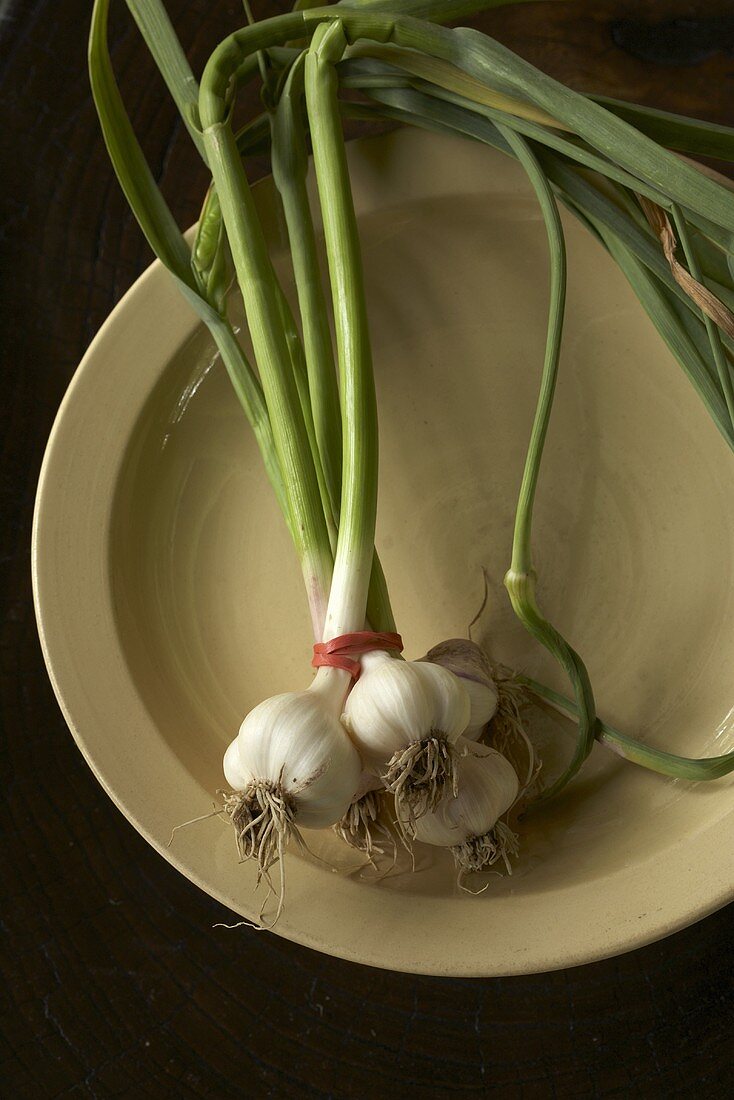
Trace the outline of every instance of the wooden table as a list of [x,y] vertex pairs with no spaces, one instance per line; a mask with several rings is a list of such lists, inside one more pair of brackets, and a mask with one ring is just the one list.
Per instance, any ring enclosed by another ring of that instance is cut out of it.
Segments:
[[[151,257],[115,183],[99,135],[84,70],[89,0],[13,0],[0,4],[0,100],[3,104],[3,326],[2,630],[1,665],[4,782],[2,860],[2,1092],[7,1097],[375,1097],[575,1097],[724,1097],[734,1037],[734,909],[725,910],[670,939],[621,958],[561,973],[512,980],[442,980],[374,971],[321,956],[267,934],[211,932],[211,924],[228,915],[154,853],[111,804],[81,758],[62,720],[43,667],[33,619],[28,560],[34,490],[45,442],[68,379],[97,328]],[[492,12],[476,22],[537,64],[572,84],[734,124],[734,6],[731,2],[600,2],[538,3]],[[113,16],[114,59],[137,131],[182,225],[194,221],[204,178],[121,2]],[[237,0],[169,0],[169,8],[196,65],[241,16]],[[258,16],[285,10],[285,3],[252,0]]]

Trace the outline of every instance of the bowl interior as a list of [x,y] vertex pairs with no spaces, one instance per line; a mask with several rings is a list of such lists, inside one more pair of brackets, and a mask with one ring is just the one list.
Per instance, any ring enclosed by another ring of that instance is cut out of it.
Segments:
[[[495,659],[567,690],[554,665],[516,622],[501,584],[509,560],[514,509],[543,358],[547,304],[547,252],[542,220],[519,168],[499,155],[451,139],[402,134],[360,143],[350,153],[362,239],[380,413],[381,463],[378,543],[408,656],[418,656],[442,638],[463,634],[482,599],[482,569],[490,578],[489,600],[477,632]],[[617,269],[584,229],[567,217],[570,280],[561,375],[538,493],[533,537],[541,607],[587,661],[602,717],[651,743],[694,757],[734,748],[733,460],[678,365],[672,360]],[[163,316],[177,319],[140,376],[110,467],[100,541],[110,628],[107,654],[139,705],[125,777],[120,762],[100,764],[102,734],[84,734],[85,748],[118,801],[160,848],[173,826],[207,811],[222,781],[221,756],[244,715],[259,699],[309,682],[310,629],[298,569],[251,434],[211,342],[171,296]],[[663,934],[724,899],[724,861],[703,868],[705,901],[689,896],[681,861],[694,861],[695,836],[731,834],[731,781],[699,786],[651,775],[597,748],[580,776],[555,803],[527,817],[522,826],[522,853],[511,877],[495,877],[476,899],[457,890],[449,854],[421,847],[418,874],[400,873],[379,879],[326,833],[308,835],[313,855],[290,853],[284,934],[338,954],[396,968],[456,973],[502,973],[572,964]],[[260,909],[249,868],[237,867],[229,827],[215,819],[179,832],[169,854],[192,878],[250,917]],[[551,773],[571,750],[573,728],[567,720],[537,710],[531,718],[532,736]],[[268,183],[258,188],[258,200],[287,292],[294,296],[282,249],[282,228]],[[157,775],[156,807],[141,793],[138,771]],[[128,326],[140,326],[141,301],[124,303]],[[605,917],[595,939],[581,933],[593,914]],[[444,935],[448,923],[463,930],[460,944]],[[488,942],[487,929],[499,923],[505,930]]]

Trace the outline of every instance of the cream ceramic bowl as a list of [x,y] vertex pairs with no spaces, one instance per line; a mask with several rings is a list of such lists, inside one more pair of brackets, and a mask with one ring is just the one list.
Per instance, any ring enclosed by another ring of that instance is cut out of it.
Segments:
[[[230,828],[217,817],[182,830],[167,848],[172,827],[209,810],[222,781],[221,754],[246,711],[265,696],[309,682],[310,637],[298,570],[249,430],[209,341],[162,268],[155,263],[127,294],[94,341],[74,378],[53,430],[39,484],[32,569],[42,641],[54,688],[79,748],[116,804],[157,850],[191,880],[239,914],[253,918],[260,908],[252,867],[238,865]],[[500,583],[509,558],[513,511],[542,362],[547,302],[547,261],[543,225],[518,166],[468,141],[403,132],[352,145],[349,158],[363,242],[381,417],[381,490],[378,540],[408,656],[417,656],[441,638],[462,633],[480,601],[484,566],[493,580],[482,632],[496,658],[562,687],[551,663],[515,622]],[[542,606],[588,662],[603,717],[656,745],[697,757],[734,748],[734,460],[610,259],[573,219],[567,218],[570,285],[561,377],[540,485],[534,538]],[[501,975],[553,970],[613,955],[671,933],[729,901],[734,879],[734,791],[731,779],[698,786],[646,773],[597,748],[580,776],[556,803],[526,818],[521,857],[511,877],[493,877],[480,897],[458,892],[448,854],[423,847],[418,872],[375,879],[329,834],[311,834],[308,842],[325,863],[294,852],[287,857],[287,903],[278,934],[333,955],[390,969],[450,975]],[[546,718],[533,723],[535,738],[551,772],[570,749],[570,723]],[[256,194],[275,255],[282,257],[282,236],[269,181]]]

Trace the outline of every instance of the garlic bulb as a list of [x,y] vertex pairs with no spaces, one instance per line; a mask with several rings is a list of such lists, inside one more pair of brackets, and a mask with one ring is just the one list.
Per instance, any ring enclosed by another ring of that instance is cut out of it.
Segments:
[[516,801],[519,791],[519,782],[513,767],[499,752],[485,745],[469,742],[462,738],[458,747],[460,751],[456,763],[457,794],[447,794],[433,811],[426,814],[414,823],[414,838],[431,845],[451,848],[455,861],[462,872],[483,870],[502,857],[509,869],[508,855],[516,852],[515,837],[511,830],[498,820]]
[[325,694],[312,686],[309,690],[278,695],[263,701],[248,714],[224,755],[224,770],[227,781],[237,793],[228,797],[226,808],[234,824],[241,858],[257,858],[260,873],[266,874],[270,866],[283,855],[290,835],[300,827],[321,828],[336,823],[349,807],[360,780],[361,764],[358,754]]
[[399,804],[405,808],[409,823],[437,804],[447,786],[453,783],[453,744],[465,729],[470,717],[469,695],[460,680],[441,666],[423,662],[409,662],[395,659],[382,652],[365,654],[362,660],[362,673],[348,697],[342,719],[369,768],[381,768],[384,785],[395,794]]
[[263,701],[247,715],[225,755],[224,768],[226,779],[236,790],[243,791],[252,784],[270,784],[281,789],[285,798],[291,801],[299,824],[308,828],[321,828],[331,824],[340,817],[351,801],[360,780],[361,768],[358,754],[338,719],[325,708],[316,694],[310,691],[284,693]]
[[462,736],[470,740],[477,740],[497,711],[499,700],[499,692],[492,675],[492,670],[486,655],[479,645],[467,639],[457,638],[444,641],[433,647],[421,660],[437,664],[448,669],[461,679],[469,695],[471,707],[471,718]]

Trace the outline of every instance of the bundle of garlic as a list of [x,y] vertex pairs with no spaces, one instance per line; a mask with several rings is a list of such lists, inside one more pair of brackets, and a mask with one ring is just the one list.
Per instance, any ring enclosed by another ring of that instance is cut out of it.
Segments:
[[360,758],[340,719],[350,682],[359,672],[358,655],[374,648],[399,650],[403,644],[392,628],[380,633],[364,630],[370,588],[380,585],[374,559],[377,469],[376,401],[360,263],[359,242],[341,135],[332,54],[343,50],[336,26],[316,35],[303,65],[304,88],[311,116],[314,162],[321,201],[337,336],[337,358],[342,406],[340,433],[343,439],[338,531],[333,552],[329,529],[336,508],[323,487],[327,452],[313,445],[313,412],[300,401],[285,330],[286,308],[270,263],[228,121],[226,97],[216,98],[202,114],[205,146],[220,202],[268,405],[279,467],[290,472],[285,485],[291,528],[301,559],[317,639],[313,663],[319,670],[309,690],[281,695],[258,705],[246,718],[225,756],[225,773],[236,792],[227,802],[242,857],[255,857],[261,875],[283,855],[289,836],[301,827],[326,827],[339,822],[353,800],[363,767]]
[[[531,549],[533,507],[558,370],[566,285],[564,237],[557,206],[558,197],[596,234],[620,266],[678,358],[729,445],[734,448],[734,389],[728,360],[734,348],[734,316],[704,283],[688,227],[724,298],[734,293],[727,265],[734,228],[734,196],[653,141],[644,131],[665,132],[682,151],[716,150],[734,160],[734,133],[608,101],[604,106],[553,81],[479,32],[434,25],[508,0],[370,0],[319,7],[300,1],[296,11],[238,29],[214,50],[198,86],[160,0],[126,0],[212,179],[192,249],[181,234],[146,162],[116,86],[107,44],[108,0],[94,0],[89,55],[92,90],[112,164],[149,243],[211,334],[253,431],[300,563],[314,630],[316,674],[310,687],[270,698],[251,709],[224,757],[224,773],[233,790],[226,803],[242,859],[254,859],[265,878],[300,829],[330,827],[371,856],[380,800],[391,799],[404,837],[451,849],[462,874],[507,861],[516,844],[503,818],[534,774],[533,754],[518,720],[522,692],[530,691],[578,719],[578,739],[571,761],[542,797],[556,793],[576,774],[597,740],[638,764],[666,774],[709,780],[734,769],[734,754],[706,761],[689,761],[642,745],[599,721],[586,665],[537,607]],[[377,415],[359,242],[344,148],[342,113],[379,117],[468,135],[518,159],[533,187],[546,226],[550,258],[550,302],[547,343],[539,396],[519,492],[506,588],[514,611],[531,636],[554,656],[573,686],[573,701],[530,679],[499,677],[474,643],[454,640],[435,646],[422,661],[404,661],[379,558],[374,550],[378,468]],[[244,168],[243,154],[269,149],[292,260],[299,318],[295,318],[275,273]],[[322,218],[336,338],[334,354],[306,182],[310,139]],[[232,124],[238,87],[261,78],[266,112],[235,135]],[[249,364],[228,315],[231,294],[241,298],[256,364]],[[340,85],[362,91],[371,102],[339,99]],[[526,776],[514,758],[513,737],[526,745]],[[675,258],[673,218],[690,271]]]
[[[314,664],[323,665],[310,689],[263,702],[248,715],[225,757],[225,774],[236,792],[227,802],[242,857],[255,857],[262,875],[282,856],[288,840],[300,827],[336,825],[342,834],[372,854],[377,813],[373,791],[355,800],[361,768],[369,768],[395,797],[398,819],[409,835],[420,818],[438,806],[446,793],[458,794],[454,744],[471,722],[470,694],[459,676],[435,663],[403,661],[385,651],[401,649],[374,552],[377,452],[376,409],[356,225],[338,115],[334,66],[346,45],[338,23],[318,28],[300,74],[309,115],[317,184],[321,202],[336,329],[342,412],[341,500],[329,596],[317,568],[326,560],[329,509],[309,508],[304,488],[317,505],[327,454],[298,443],[298,429],[308,438],[308,423],[300,419],[296,387],[287,388],[281,335],[271,318],[283,320],[285,312],[277,287],[265,282],[257,261],[262,238],[251,208],[246,178],[224,123],[227,108],[224,97],[206,103],[204,138],[248,318],[266,394],[288,408],[288,422],[272,417],[275,449],[281,463],[290,462],[298,477],[286,483],[286,496],[301,533],[310,522],[311,538],[303,541],[302,561],[317,636]],[[292,241],[301,240],[309,215],[296,203],[290,205]],[[387,615],[384,632],[362,630],[368,618],[374,623],[375,606]],[[280,123],[294,133],[293,105],[285,99]],[[280,160],[281,193],[287,189]],[[379,592],[370,603],[369,588]]]

